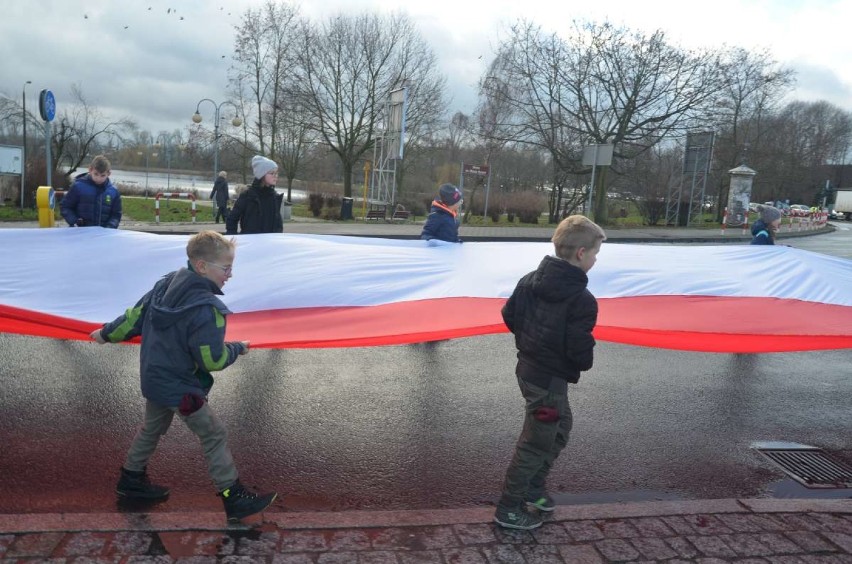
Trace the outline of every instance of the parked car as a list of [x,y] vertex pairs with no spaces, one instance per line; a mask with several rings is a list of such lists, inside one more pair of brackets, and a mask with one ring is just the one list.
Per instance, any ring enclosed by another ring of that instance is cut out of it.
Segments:
[[802,204],[791,204],[790,207],[790,213],[792,216],[805,217],[809,216],[811,212],[809,207]]

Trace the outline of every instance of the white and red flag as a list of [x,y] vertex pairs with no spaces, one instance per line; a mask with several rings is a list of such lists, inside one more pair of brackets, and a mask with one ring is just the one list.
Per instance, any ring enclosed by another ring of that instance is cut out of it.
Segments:
[[[293,348],[389,345],[506,332],[499,310],[521,276],[535,269],[544,255],[552,253],[551,243],[495,242],[431,245],[424,241],[332,236],[270,234],[238,236],[233,276],[225,286],[223,300],[234,313],[228,319],[228,340],[250,340],[253,347]],[[693,246],[604,243],[595,267],[589,274],[589,289],[597,297],[600,311],[595,334],[599,340],[662,348],[715,352],[770,352],[852,348],[852,261],[786,247],[737,245]],[[88,333],[134,304],[162,275],[186,265],[186,235],[157,235],[131,231],[90,228],[82,229],[0,229],[0,242],[7,256],[0,274],[0,332],[68,339],[88,339]]]

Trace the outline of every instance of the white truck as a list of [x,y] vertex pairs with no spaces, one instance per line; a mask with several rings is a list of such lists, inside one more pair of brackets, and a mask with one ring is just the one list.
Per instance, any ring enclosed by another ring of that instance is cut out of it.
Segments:
[[836,193],[835,202],[833,208],[834,213],[839,217],[845,217],[846,220],[852,220],[852,189],[839,189]]

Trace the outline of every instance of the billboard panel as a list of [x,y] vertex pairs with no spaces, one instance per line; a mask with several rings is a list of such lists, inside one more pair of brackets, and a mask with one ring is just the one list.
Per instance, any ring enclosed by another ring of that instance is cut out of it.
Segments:
[[23,151],[22,147],[16,146],[0,145],[0,174],[15,175],[22,175]]

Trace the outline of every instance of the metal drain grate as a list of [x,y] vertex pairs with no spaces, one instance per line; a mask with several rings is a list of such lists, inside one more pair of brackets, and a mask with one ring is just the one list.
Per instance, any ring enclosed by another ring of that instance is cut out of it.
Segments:
[[798,445],[791,448],[778,448],[755,446],[756,450],[775,464],[794,479],[809,488],[852,488],[852,468],[840,462],[833,460],[822,450],[804,445]]

